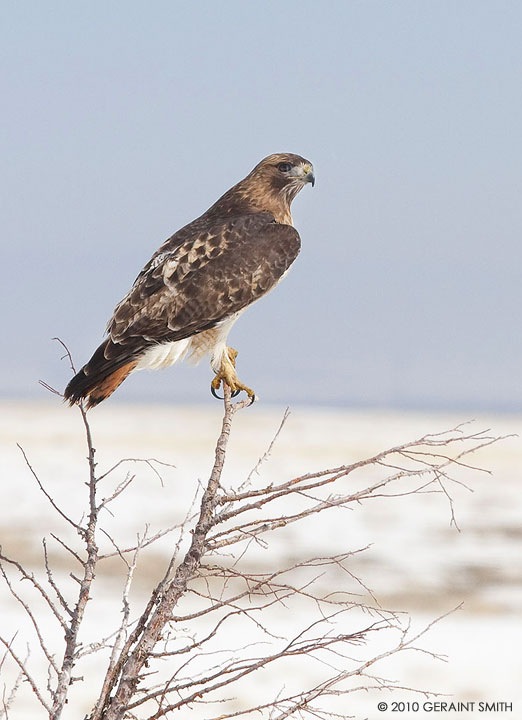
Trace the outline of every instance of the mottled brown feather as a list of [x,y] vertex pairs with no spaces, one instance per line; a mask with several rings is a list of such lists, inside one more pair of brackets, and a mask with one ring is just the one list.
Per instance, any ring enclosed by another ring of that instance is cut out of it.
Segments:
[[[214,326],[258,299],[272,288],[295,260],[300,248],[299,235],[293,227],[276,223],[268,213],[257,213],[229,220],[214,222],[202,232],[195,234],[189,226],[175,235],[164,246],[138,278],[130,292],[118,306],[108,327],[109,335],[115,346],[133,346],[140,338],[155,342],[169,342],[183,339]],[[211,240],[220,239],[217,246],[204,239],[210,235]],[[162,256],[156,264],[154,259]]]

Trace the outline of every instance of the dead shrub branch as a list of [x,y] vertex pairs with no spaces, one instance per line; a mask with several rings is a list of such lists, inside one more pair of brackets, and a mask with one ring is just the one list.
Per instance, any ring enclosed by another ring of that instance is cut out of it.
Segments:
[[[451,483],[463,484],[453,471],[479,471],[467,458],[500,439],[485,431],[474,432],[465,423],[443,433],[431,433],[349,464],[308,472],[277,483],[263,484],[259,470],[270,455],[289,414],[287,409],[275,436],[256,465],[236,489],[224,489],[223,473],[233,418],[249,401],[232,403],[230,390],[225,386],[224,413],[210,475],[193,507],[187,509],[185,519],[159,531],[137,530],[135,543],[122,543],[100,523],[107,511],[117,518],[114,501],[132,488],[141,464],[151,469],[163,484],[157,459],[124,458],[98,474],[90,425],[84,407],[80,407],[87,448],[87,473],[84,517],[79,520],[48,492],[20,445],[25,464],[59,520],[74,531],[75,542],[52,530],[53,545],[73,565],[66,582],[52,566],[45,539],[42,578],[0,551],[0,570],[9,592],[27,617],[48,674],[46,682],[30,667],[36,656],[22,655],[16,646],[25,638],[0,636],[4,648],[0,669],[11,663],[16,671],[10,689],[4,686],[0,717],[7,717],[24,680],[49,718],[79,717],[71,704],[71,687],[84,681],[85,675],[74,675],[90,657],[97,656],[98,682],[86,720],[121,720],[131,718],[158,720],[182,709],[206,708],[204,717],[219,720],[251,716],[275,720],[292,717],[338,718],[334,699],[348,693],[402,689],[425,692],[416,688],[405,688],[373,672],[378,662],[397,653],[417,651],[442,659],[419,645],[430,626],[412,633],[406,616],[384,609],[352,568],[353,557],[360,549],[278,565],[276,557],[266,570],[253,570],[248,562],[253,544],[268,548],[268,538],[279,530],[326,511],[331,513],[373,500],[423,493],[442,493],[449,505],[450,522],[458,529]],[[121,592],[110,631],[84,636],[90,601],[96,594],[95,579],[100,563],[120,563]],[[149,549],[173,532],[179,537],[141,612],[132,609],[132,582]],[[301,664],[318,682],[296,689],[273,686],[272,699],[242,693],[243,681],[255,673],[263,677],[273,666],[281,676]],[[372,637],[385,633],[391,638],[385,650],[372,651]],[[294,620],[288,625],[275,620],[275,611]],[[100,482],[104,482],[105,494],[99,499]],[[235,701],[224,691],[243,698]],[[137,472],[125,472],[130,463]]]

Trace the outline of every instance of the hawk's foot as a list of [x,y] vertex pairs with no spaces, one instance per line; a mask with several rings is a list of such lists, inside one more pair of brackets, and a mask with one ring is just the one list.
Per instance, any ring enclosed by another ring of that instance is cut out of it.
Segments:
[[227,345],[227,351],[230,361],[234,368],[235,368],[236,364],[236,360],[238,353],[238,352],[235,348],[229,347]]
[[232,392],[232,397],[236,397],[240,391],[245,391],[251,400],[252,404],[255,400],[255,392],[250,388],[242,383],[239,379],[235,370],[235,365],[238,351],[231,347],[227,347],[226,352],[222,356],[220,368],[211,383],[211,391],[214,396],[220,399],[216,392],[220,387],[222,382],[227,384],[230,388]]

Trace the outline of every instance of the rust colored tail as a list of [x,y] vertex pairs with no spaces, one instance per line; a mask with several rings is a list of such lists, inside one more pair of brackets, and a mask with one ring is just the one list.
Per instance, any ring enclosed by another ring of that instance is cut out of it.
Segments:
[[110,396],[132,371],[137,363],[137,357],[135,352],[131,354],[123,347],[116,345],[108,338],[97,349],[87,364],[74,376],[65,389],[64,398],[72,405],[84,399],[87,399],[87,408],[92,408]]

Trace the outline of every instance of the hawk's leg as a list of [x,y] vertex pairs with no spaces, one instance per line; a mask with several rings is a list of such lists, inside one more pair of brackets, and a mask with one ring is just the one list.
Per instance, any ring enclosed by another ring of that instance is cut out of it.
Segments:
[[243,389],[251,399],[253,403],[255,399],[255,392],[250,388],[242,383],[238,377],[235,368],[236,359],[238,351],[231,347],[227,347],[222,355],[221,360],[220,368],[211,383],[211,390],[213,395],[218,397],[215,391],[219,389],[222,382],[227,384],[232,391],[232,396],[235,397]]

